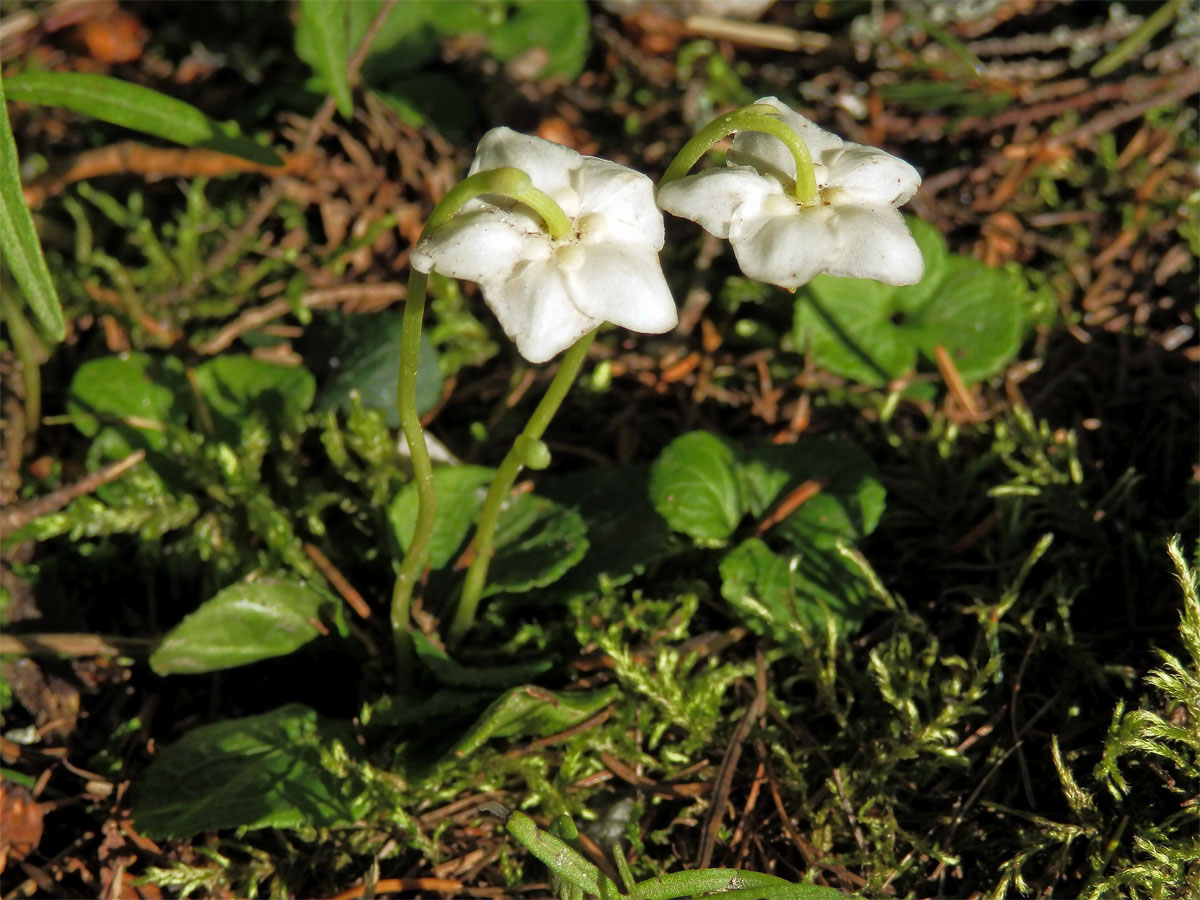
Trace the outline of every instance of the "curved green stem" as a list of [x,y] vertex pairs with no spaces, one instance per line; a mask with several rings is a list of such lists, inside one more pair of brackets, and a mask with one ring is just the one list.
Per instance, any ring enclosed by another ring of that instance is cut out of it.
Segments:
[[696,133],[681,149],[660,180],[659,187],[684,177],[716,142],[737,131],[757,131],[776,137],[786,145],[795,160],[796,176],[793,192],[794,199],[802,206],[813,206],[818,200],[815,173],[809,149],[801,137],[778,117],[778,109],[767,104],[752,104],[717,118]]
[[397,571],[391,607],[391,618],[398,683],[405,686],[411,682],[413,650],[409,628],[410,604],[412,592],[424,566],[436,510],[436,500],[432,468],[415,400],[422,322],[428,276],[413,269],[410,274],[402,324],[400,360],[397,391],[397,402],[402,430],[409,448],[418,495],[418,512],[413,537],[403,561]]
[[[410,610],[412,594],[425,566],[436,512],[436,497],[432,467],[416,407],[416,382],[428,276],[413,269],[410,274],[402,324],[401,355],[398,378],[397,403],[403,433],[409,448],[418,495],[418,511],[412,540],[403,561],[397,570],[391,605],[391,621],[398,686],[408,686],[412,680],[413,650],[410,632]],[[533,186],[528,174],[516,168],[505,167],[476,173],[460,182],[446,194],[433,210],[422,232],[422,236],[448,223],[469,200],[484,194],[506,196],[528,207],[541,218],[551,238],[565,237],[571,226],[568,217],[554,200]],[[528,451],[530,446],[525,442],[521,447]]]
[[466,202],[481,195],[494,195],[505,196],[526,206],[541,218],[549,235],[555,239],[564,237],[570,229],[570,221],[559,205],[550,197],[533,186],[528,174],[521,170],[509,166],[496,169],[481,171],[467,177],[448,192],[436,206],[422,232],[422,236],[447,223]]
[[449,643],[454,644],[461,640],[474,621],[490,565],[494,534],[503,503],[507,499],[517,476],[531,455],[538,456],[541,438],[578,374],[596,332],[593,330],[577,341],[564,355],[561,365],[546,393],[497,470],[482,507],[474,541],[474,556],[467,573],[460,600],[448,633]]

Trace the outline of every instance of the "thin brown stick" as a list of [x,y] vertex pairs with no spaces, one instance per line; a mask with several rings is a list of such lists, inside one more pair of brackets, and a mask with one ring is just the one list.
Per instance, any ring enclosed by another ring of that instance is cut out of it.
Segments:
[[283,153],[283,166],[269,166],[218,151],[199,148],[154,147],[134,141],[123,141],[114,144],[85,151],[23,185],[22,190],[27,205],[36,210],[49,197],[57,195],[75,182],[112,174],[136,174],[148,179],[214,177],[237,173],[258,173],[270,176],[299,174],[313,162],[309,154]]
[[703,831],[697,868],[709,867],[732,783],[733,776],[742,752],[742,747],[755,721],[764,715],[766,708],[765,665],[760,650],[755,652],[759,671],[754,699],[739,723],[730,741],[718,772],[713,795]]
[[103,485],[116,479],[145,459],[145,450],[140,449],[121,460],[111,463],[70,485],[65,486],[45,495],[0,513],[0,534],[9,534],[35,519],[61,509],[78,497],[90,493]]
[[852,829],[856,843],[861,851],[865,853],[866,849],[865,837],[858,823],[843,786],[840,767],[835,767],[832,771],[832,777],[840,804]]
[[[284,316],[293,310],[293,302],[285,298],[279,298],[263,305],[247,310],[203,343],[194,347],[197,352],[207,356],[221,352],[241,336],[277,318]],[[406,296],[406,287],[400,284],[384,283],[371,285],[346,285],[307,292],[300,297],[300,305],[308,309],[332,306],[344,301],[367,300],[373,303],[384,303],[402,299]]]
[[609,706],[576,725],[554,734],[535,740],[520,748],[516,748],[507,752],[505,757],[513,757],[520,756],[540,748],[564,741],[578,734],[589,730],[603,723],[612,715],[613,708]]
[[351,608],[363,619],[369,618],[371,614],[371,609],[362,596],[348,581],[337,568],[318,547],[310,543],[306,543],[303,548],[306,554],[333,586]]
[[939,344],[934,347],[935,362],[951,394],[972,421],[981,418],[980,410],[974,396],[967,387],[950,354],[945,347]]

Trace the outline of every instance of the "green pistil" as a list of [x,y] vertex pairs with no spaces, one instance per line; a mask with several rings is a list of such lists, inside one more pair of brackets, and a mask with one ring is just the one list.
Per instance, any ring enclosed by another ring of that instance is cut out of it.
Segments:
[[756,131],[776,137],[784,143],[794,158],[797,173],[792,196],[800,206],[816,205],[818,198],[814,167],[808,147],[796,132],[778,117],[780,111],[768,104],[752,104],[717,118],[702,129],[682,148],[660,181],[659,187],[684,177],[714,144],[730,134],[741,131]]

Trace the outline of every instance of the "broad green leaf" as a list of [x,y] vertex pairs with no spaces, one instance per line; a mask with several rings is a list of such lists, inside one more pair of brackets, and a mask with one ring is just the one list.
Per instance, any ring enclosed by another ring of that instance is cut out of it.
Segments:
[[1002,369],[1018,352],[1024,321],[1021,298],[1028,292],[1019,275],[991,268],[966,255],[949,254],[942,236],[928,223],[909,217],[909,225],[925,259],[926,273],[919,284],[895,287],[868,280],[819,276],[796,295],[795,338],[799,347],[809,349],[820,366],[856,381],[881,386],[914,370],[920,354],[933,369],[934,347],[946,347],[965,381],[975,382]]
[[536,73],[536,77],[543,78],[556,75],[572,80],[580,74],[586,61],[590,23],[587,7],[583,0],[517,0],[514,11],[504,23],[496,28],[490,35],[491,53],[502,61],[509,61],[527,53],[541,53],[545,60]]
[[797,293],[795,326],[797,349],[811,354],[816,363],[823,368],[861,383],[880,386],[913,370],[917,357],[916,345],[897,327],[892,306],[893,288],[871,280],[842,278],[820,275]]
[[158,753],[137,785],[132,817],[139,831],[155,839],[184,839],[215,829],[334,827],[351,824],[369,811],[369,789],[357,773],[352,755],[355,745],[353,732],[345,724],[321,717],[311,709],[299,704],[290,704],[263,714],[198,727]]
[[224,125],[206,116],[196,107],[151,89],[103,75],[69,72],[25,72],[6,79],[5,86],[9,99],[32,104],[59,106],[115,124],[186,145],[201,147],[242,157],[265,166],[283,166],[283,161],[275,152],[237,133],[236,128]]
[[510,665],[467,668],[452,659],[445,650],[435,645],[421,631],[413,629],[412,636],[416,653],[421,663],[430,670],[438,682],[449,687],[466,688],[505,688],[526,682],[548,670],[552,665],[551,660],[543,659]]
[[570,571],[564,580],[585,589],[593,588],[601,574],[615,584],[624,583],[656,562],[672,554],[675,544],[664,520],[648,502],[649,473],[645,467],[623,466],[590,467],[567,476],[545,480],[539,484],[539,494],[577,511],[582,516],[587,530],[588,550],[582,561]]
[[813,635],[823,633],[826,618],[831,616],[844,631],[859,626],[873,607],[869,586],[860,574],[835,550],[815,550],[789,559],[775,553],[759,538],[749,538],[728,553],[721,562],[722,595],[737,612],[742,622],[755,632],[785,645],[795,641],[807,644]]
[[[382,411],[389,428],[398,428],[400,423],[397,405],[397,376],[401,343],[402,315],[385,311],[375,315],[354,317],[344,321],[338,354],[340,362],[337,372],[322,389],[318,406],[322,411],[336,405],[345,410],[350,409],[350,394],[356,391],[364,408]],[[417,412],[422,415],[432,409],[441,398],[442,382],[436,351],[424,332],[421,339],[416,390]]]
[[732,534],[742,517],[742,502],[734,467],[736,458],[733,449],[718,437],[707,432],[692,432],[675,439],[660,455],[651,468],[649,491],[654,507],[672,529],[687,534],[700,543],[718,546]]
[[557,692],[527,685],[511,689],[491,704],[468,733],[452,750],[453,756],[461,759],[473,753],[489,740],[501,737],[515,737],[532,738],[548,736],[567,729],[587,719],[614,701],[621,691],[615,684],[595,691]]
[[231,668],[291,653],[317,636],[321,612],[330,600],[303,584],[273,579],[263,579],[233,585],[221,591],[185,618],[164,637],[150,657],[150,665],[159,674],[195,674]]
[[[950,256],[947,262],[944,278],[938,284],[937,294],[913,313],[912,331],[914,343],[927,359],[933,360],[935,345],[945,347],[963,379],[968,383],[974,383],[999,371],[1014,358],[1019,347],[1024,319],[1019,299],[1025,288],[1016,280],[1020,277],[1002,269],[991,268],[972,258],[964,256]],[[899,300],[905,302],[907,295],[899,294]]]
[[[494,475],[494,470],[478,466],[445,466],[435,469],[436,511],[433,531],[431,536],[429,564],[433,570],[441,569],[455,558],[471,526],[477,518],[487,487]],[[389,508],[388,515],[392,530],[401,548],[406,551],[412,542],[418,506],[417,488],[415,482],[408,482],[397,494]]]
[[747,503],[747,511],[759,517],[777,502],[783,501],[791,490],[810,480],[822,483],[821,491],[804,502],[771,532],[784,535],[799,549],[833,546],[839,542],[851,543],[874,531],[885,506],[886,492],[869,457],[859,448],[840,440],[823,437],[805,437],[793,444],[767,444],[743,453],[738,469],[743,497],[755,501]]
[[185,384],[182,364],[174,356],[155,359],[144,353],[133,351],[86,362],[77,369],[70,385],[67,410],[75,427],[88,436],[95,436],[102,425],[115,425],[133,446],[143,446],[155,450],[162,450],[167,444],[165,429],[168,423],[182,424],[186,411],[180,406]]
[[201,364],[194,370],[196,383],[211,415],[219,438],[231,444],[236,443],[244,422],[253,413],[260,413],[275,433],[296,429],[301,415],[311,407],[315,391],[315,379],[307,369],[297,366],[285,366],[258,360],[248,355],[229,354],[216,357]]
[[515,497],[501,513],[494,539],[494,554],[484,595],[525,592],[554,583],[583,558],[589,546],[586,527],[580,514],[541,497],[525,494]]
[[353,115],[353,103],[347,69],[347,17],[349,4],[341,0],[301,0],[299,10],[300,20],[312,35],[314,51],[313,65],[329,88],[336,101],[338,111],[344,119],[350,120]]
[[12,274],[45,334],[56,343],[65,338],[65,324],[61,304],[43,254],[30,212],[24,201],[20,179],[17,151],[8,116],[5,98],[5,82],[0,78],[0,254],[4,266]]

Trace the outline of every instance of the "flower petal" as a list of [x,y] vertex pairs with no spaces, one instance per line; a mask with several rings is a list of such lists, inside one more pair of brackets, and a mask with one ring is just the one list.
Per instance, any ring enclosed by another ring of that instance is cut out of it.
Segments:
[[557,202],[569,218],[575,216],[579,208],[578,197],[571,183],[572,171],[581,166],[583,158],[579,153],[569,148],[534,136],[522,134],[503,126],[489,130],[480,141],[469,174],[504,167],[518,168],[528,174],[534,186]]
[[521,261],[549,256],[548,238],[536,230],[529,220],[493,206],[484,204],[459,213],[443,226],[422,237],[412,252],[410,262],[416,270],[427,273],[435,269],[444,275],[480,282],[490,281],[507,276]]
[[581,265],[563,271],[569,294],[575,306],[589,317],[606,321],[643,333],[661,333],[671,330],[678,322],[676,306],[664,277],[656,254],[646,251],[632,252],[626,247],[602,245],[578,248],[585,253]]
[[765,204],[748,203],[737,211],[730,227],[730,240],[743,273],[751,278],[793,290],[823,271],[838,252],[837,241],[829,223],[834,214],[828,207],[818,207],[801,210],[792,203],[785,205],[786,198],[770,198]]
[[698,223],[707,231],[722,239],[729,238],[731,221],[737,209],[747,204],[759,205],[770,195],[783,196],[784,192],[779,182],[763,176],[749,166],[707,170],[664,185],[658,192],[658,204],[663,210]]
[[633,170],[609,161],[593,157],[584,157],[582,166],[573,173],[573,181],[580,200],[580,216],[600,216],[604,223],[603,234],[593,233],[589,239],[586,224],[580,238],[586,243],[598,240],[661,249],[664,242],[663,218],[654,198],[654,183],[646,176]]
[[545,362],[572,345],[583,335],[602,324],[602,320],[584,314],[571,301],[561,268],[552,260],[521,265],[508,277],[490,279],[482,284],[485,301],[523,357],[534,363]]
[[847,142],[842,152],[833,159],[829,167],[830,186],[844,193],[849,201],[866,205],[900,206],[914,195],[921,184],[921,177],[915,168],[905,161],[877,148]]
[[[749,165],[764,174],[773,175],[785,183],[794,182],[796,177],[795,161],[789,149],[777,138],[761,132],[744,131],[738,133],[727,156],[730,165]],[[818,187],[823,187],[828,183],[827,160],[834,158],[844,145],[844,141],[788,107],[774,97],[760,98],[757,103],[769,105],[779,110],[781,120],[800,136],[808,148],[813,161]]]
[[838,244],[838,251],[824,271],[834,276],[868,278],[894,285],[914,284],[920,281],[924,272],[924,264],[921,252],[898,210],[891,207],[879,207],[835,206],[836,218],[832,221]]

